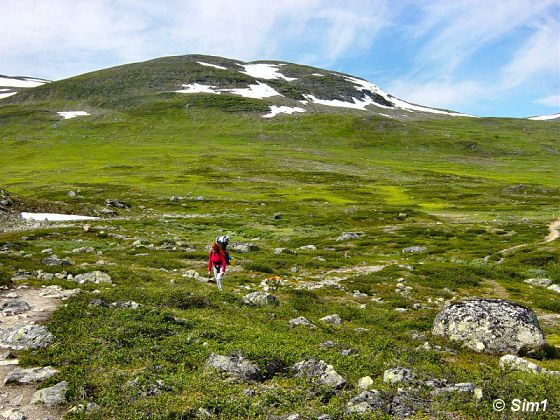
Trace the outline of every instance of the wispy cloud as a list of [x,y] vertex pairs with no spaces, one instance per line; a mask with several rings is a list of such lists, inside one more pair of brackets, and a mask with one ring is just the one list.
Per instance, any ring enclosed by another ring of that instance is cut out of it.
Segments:
[[555,94],[544,97],[538,98],[537,100],[533,101],[538,104],[547,106],[554,107],[559,110],[560,110],[560,93]]

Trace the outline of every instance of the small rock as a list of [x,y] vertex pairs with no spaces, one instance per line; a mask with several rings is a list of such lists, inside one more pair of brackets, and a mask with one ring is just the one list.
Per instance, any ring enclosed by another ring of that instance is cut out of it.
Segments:
[[108,200],[105,200],[105,204],[110,207],[120,208],[123,209],[127,209],[131,208],[131,205],[128,203],[123,201],[110,199],[106,199]]
[[229,245],[229,249],[232,251],[240,253],[246,253],[256,251],[260,250],[259,249],[259,248],[256,244],[239,242],[233,242],[233,243]]
[[109,307],[109,304],[103,300],[101,299],[92,299],[89,304],[90,306],[105,307]]
[[414,381],[415,375],[412,370],[404,368],[399,367],[391,369],[384,371],[383,382],[393,385],[399,383],[405,383]]
[[532,278],[530,279],[524,280],[524,284],[525,283],[535,286],[547,287],[551,285],[553,281],[547,278]]
[[50,248],[46,248],[48,249],[44,249],[40,252],[44,254],[50,254],[48,255],[52,254],[53,250]]
[[346,414],[352,414],[363,415],[369,412],[381,411],[383,413],[388,414],[391,408],[390,399],[385,395],[376,390],[368,390],[370,391],[365,391],[353,398],[347,403]]
[[133,309],[137,309],[141,307],[142,305],[133,301],[117,301],[110,304],[109,305],[110,307],[115,308]]
[[92,247],[80,247],[72,250],[72,253],[91,253],[95,252],[95,249]]
[[174,196],[173,196],[170,198],[170,202],[180,202],[180,197]]
[[0,332],[0,346],[9,348],[14,350],[31,349],[48,346],[55,338],[48,331],[46,327],[37,325],[20,325],[2,329]]
[[334,325],[340,325],[342,324],[342,320],[340,316],[337,314],[331,314],[333,315],[328,315],[320,319],[322,322]]
[[520,357],[510,354],[501,357],[499,361],[499,365],[502,369],[507,370],[514,370],[528,372],[539,373],[543,371],[541,367]]
[[5,385],[10,383],[25,384],[36,382],[41,382],[55,375],[59,371],[49,366],[44,367],[28,368],[16,368],[8,374],[4,380],[3,384]]
[[90,224],[86,224],[82,226],[82,228],[85,232],[89,232],[91,230],[91,226]]
[[246,381],[260,381],[265,380],[259,368],[248,360],[240,356],[225,356],[212,353],[206,363],[206,365],[235,379]]
[[57,405],[66,402],[66,393],[68,386],[67,382],[63,381],[51,387],[42,389],[34,393],[31,400],[31,403],[42,403],[46,405]]
[[79,274],[74,277],[73,281],[74,281],[80,284],[88,283],[89,282],[97,284],[102,283],[112,283],[111,277],[107,274],[103,272],[99,271],[94,271],[92,272]]
[[321,385],[324,385],[334,389],[340,389],[344,387],[346,383],[345,379],[336,372],[332,366],[321,360],[311,358],[304,361],[302,361],[293,366],[293,368],[296,372],[296,377],[304,376]]
[[357,349],[351,348],[349,349],[344,349],[340,351],[340,354],[343,356],[348,356],[352,355],[359,354],[359,352]]
[[555,284],[548,286],[547,289],[555,292],[560,293],[560,284]]
[[319,347],[322,348],[333,348],[337,346],[335,342],[329,340],[324,342],[323,342],[319,344]]
[[281,213],[275,213],[273,217],[274,220],[278,220],[281,219]]
[[1,417],[8,420],[28,420],[28,418],[25,414],[18,410],[14,408],[8,408],[0,413]]
[[368,390],[374,383],[373,379],[369,376],[365,376],[365,377],[360,378],[358,382],[358,387],[364,390]]
[[343,241],[360,238],[360,234],[353,232],[344,232],[335,240],[338,241]]
[[316,326],[304,317],[300,316],[289,321],[289,325],[292,327],[300,326],[304,326],[308,328],[312,329],[316,328]]
[[6,315],[15,315],[23,313],[32,309],[27,302],[20,300],[11,300],[3,303],[1,306],[2,313]]
[[317,250],[317,247],[314,245],[306,245],[298,248],[298,249],[303,250],[308,250],[313,251]]
[[290,272],[294,273],[294,274],[299,272],[299,268],[294,266],[294,268],[293,266],[290,270]]
[[55,255],[50,255],[42,260],[42,264],[48,266],[57,266],[59,265],[64,266],[68,266],[72,265],[72,262],[67,259],[60,259]]
[[246,295],[242,298],[243,303],[247,305],[260,306],[272,305],[275,306],[279,305],[278,299],[273,295],[269,293],[257,291],[258,292],[253,292]]
[[419,253],[424,252],[428,249],[427,248],[426,246],[413,246],[402,249],[403,254],[404,253]]

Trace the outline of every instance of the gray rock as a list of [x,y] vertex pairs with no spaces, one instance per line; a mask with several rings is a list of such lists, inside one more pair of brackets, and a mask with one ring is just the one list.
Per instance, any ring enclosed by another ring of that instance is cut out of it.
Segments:
[[433,335],[443,337],[453,341],[459,341],[465,346],[475,351],[490,354],[530,354],[542,350],[546,343],[536,317],[531,309],[509,301],[497,299],[474,299],[463,301],[449,306],[436,316],[432,331]]
[[342,320],[340,316],[337,314],[331,314],[333,315],[328,315],[320,319],[322,322],[334,325],[340,325],[342,324]]
[[409,417],[419,411],[427,413],[429,409],[429,401],[423,398],[415,392],[399,392],[393,399],[391,403],[391,415],[395,418],[404,418]]
[[11,420],[28,420],[28,418],[25,414],[18,410],[14,408],[8,408],[0,413],[0,414],[4,419]]
[[64,266],[68,266],[72,265],[72,262],[67,259],[60,259],[55,255],[50,255],[42,260],[42,264],[48,266],[60,266],[58,265]]
[[273,217],[274,220],[278,220],[281,219],[281,213],[275,213]]
[[372,387],[374,383],[373,379],[369,376],[365,376],[365,377],[360,378],[358,382],[358,388],[362,389],[367,390],[371,387]]
[[92,247],[85,246],[87,247],[82,247],[76,248],[72,250],[72,253],[91,253],[95,252],[95,249]]
[[41,382],[55,375],[59,371],[49,366],[44,367],[28,368],[21,368],[17,367],[7,375],[3,383],[5,385],[10,383],[25,384],[36,382]]
[[109,304],[103,300],[101,299],[99,299],[95,298],[97,299],[92,299],[89,304],[90,306],[105,307],[109,307]]
[[0,347],[6,347],[14,350],[31,349],[44,347],[51,343],[54,339],[54,337],[44,326],[34,325],[21,325],[0,329]]
[[535,364],[515,355],[509,354],[501,357],[499,361],[499,365],[502,369],[507,370],[512,370],[528,372],[539,373],[543,371],[543,368]]
[[46,405],[56,405],[64,403],[66,400],[66,392],[68,388],[68,385],[66,381],[63,381],[51,387],[42,389],[34,393],[31,400],[31,404],[38,403],[42,403]]
[[273,306],[279,305],[278,299],[273,295],[269,293],[257,291],[258,292],[253,292],[246,295],[242,298],[242,302],[247,305],[258,306],[274,305]]
[[99,405],[94,402],[88,402],[87,405],[81,404],[75,406],[68,410],[68,414],[88,413],[99,411],[101,408]]
[[278,254],[293,254],[295,253],[291,250],[287,248],[276,248],[273,250],[274,254],[280,255]]
[[330,340],[323,342],[319,344],[319,347],[322,348],[333,348],[337,346],[338,345],[334,342]]
[[393,385],[393,384],[414,382],[415,376],[413,371],[406,368],[398,367],[396,368],[389,369],[384,372],[383,379],[384,382]]
[[474,394],[475,388],[472,383],[455,383],[457,384],[440,386],[435,386],[433,391],[430,393],[433,395],[438,395],[446,393],[459,393]]
[[232,251],[240,253],[246,253],[256,251],[260,250],[259,249],[259,248],[256,244],[239,242],[234,242],[229,245],[229,249]]
[[109,305],[110,307],[115,308],[133,309],[137,309],[141,307],[142,305],[134,301],[117,301],[110,304]]
[[344,232],[335,240],[338,241],[343,241],[360,238],[360,234],[353,232]]
[[101,214],[106,215],[116,215],[117,213],[115,211],[105,207],[100,210],[100,212]]
[[344,387],[346,383],[345,379],[334,370],[333,366],[328,364],[324,361],[311,358],[300,362],[293,366],[293,368],[296,372],[295,376],[300,378],[304,376],[321,385],[324,385],[334,389],[340,389]]
[[403,254],[404,253],[419,253],[424,252],[428,249],[427,248],[426,246],[413,246],[402,249]]
[[180,197],[174,196],[173,196],[170,198],[170,202],[180,202]]
[[357,349],[353,348],[348,348],[350,349],[344,349],[340,351],[340,354],[343,356],[349,356],[359,354],[359,352]]
[[560,293],[560,285],[558,284],[554,284],[549,286],[548,285],[547,289],[555,292]]
[[262,374],[259,368],[248,360],[240,356],[225,356],[212,353],[206,363],[206,365],[235,379],[243,381],[263,381],[264,379]]
[[123,209],[127,209],[131,208],[131,205],[130,204],[123,201],[110,199],[106,199],[108,200],[105,200],[105,204],[110,207],[120,208]]
[[5,302],[1,306],[1,311],[6,315],[14,315],[23,313],[32,309],[27,302],[20,300],[10,300]]
[[347,403],[346,414],[355,414],[362,415],[370,412],[381,411],[382,413],[389,414],[391,407],[391,401],[389,397],[376,390],[368,390],[370,391],[365,391],[353,398]]
[[523,281],[526,283],[534,286],[538,286],[547,287],[552,284],[552,280],[545,278],[531,278]]
[[308,250],[313,251],[317,250],[317,247],[314,245],[306,245],[298,248],[298,249],[303,250]]
[[103,272],[99,271],[93,271],[93,272],[78,274],[72,280],[80,284],[87,283],[89,282],[98,284],[101,283],[111,283],[111,277],[107,274]]
[[316,326],[304,317],[300,316],[289,321],[289,325],[292,327],[300,326],[304,326],[308,328],[312,329],[316,328]]

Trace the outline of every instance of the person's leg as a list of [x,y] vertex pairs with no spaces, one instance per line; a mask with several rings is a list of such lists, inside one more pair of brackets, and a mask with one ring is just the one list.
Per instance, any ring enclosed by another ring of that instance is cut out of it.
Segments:
[[223,277],[223,273],[219,272],[216,277],[217,285],[220,290],[223,290],[223,285],[222,281]]

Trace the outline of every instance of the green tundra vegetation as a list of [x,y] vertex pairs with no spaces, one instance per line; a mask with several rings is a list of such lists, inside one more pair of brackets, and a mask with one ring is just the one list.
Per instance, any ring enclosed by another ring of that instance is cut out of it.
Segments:
[[[67,407],[94,400],[101,407],[99,413],[69,414],[68,418],[191,418],[205,413],[223,418],[264,418],[298,413],[303,418],[344,417],[347,402],[361,391],[356,387],[360,377],[371,376],[374,388],[395,395],[398,389],[383,382],[383,371],[398,366],[412,369],[420,379],[445,379],[453,383],[470,382],[483,390],[482,400],[456,392],[427,397],[430,408],[415,414],[419,418],[495,418],[493,399],[548,401],[549,409],[538,418],[560,417],[560,376],[501,371],[496,356],[480,354],[431,336],[432,321],[446,302],[471,297],[508,299],[534,309],[549,345],[536,363],[550,370],[560,370],[560,294],[524,282],[527,278],[544,277],[560,284],[560,240],[544,242],[552,222],[560,218],[560,122],[416,115],[401,118],[354,110],[321,111],[262,118],[273,102],[227,95],[172,93],[155,84],[152,91],[137,92],[149,78],[134,78],[129,90],[105,82],[82,86],[78,77],[18,94],[0,105],[0,185],[25,209],[99,216],[107,198],[121,200],[132,206],[91,222],[88,232],[77,222],[0,233],[0,247],[10,244],[11,253],[0,253],[0,277],[3,284],[18,286],[22,281],[10,281],[16,270],[58,272],[62,269],[41,264],[46,248],[73,261],[65,270],[73,275],[98,269],[109,274],[114,284],[82,284],[82,293],[66,301],[46,324],[57,340],[46,349],[18,351],[21,366],[52,366],[61,372],[40,387],[66,380],[69,386]],[[231,252],[236,264],[225,274],[225,292],[192,277],[194,272],[206,278],[207,246],[219,234],[257,246],[250,252]],[[210,354],[241,354],[267,372],[264,382],[248,383],[228,380],[204,365]],[[334,393],[292,373],[290,366],[311,356],[325,361],[347,380],[347,387]],[[279,299],[279,306],[251,307],[240,300],[249,291],[261,290],[264,284]],[[133,300],[141,305],[138,309],[91,306],[93,298],[109,302]],[[29,286],[57,285],[75,289],[73,281],[30,279]],[[92,115],[62,121],[56,111],[83,110]],[[307,317],[317,328],[289,327],[290,318]],[[318,319],[336,312],[344,321],[339,327],[323,323]],[[71,250],[86,245],[101,253],[72,254]],[[357,232],[358,238],[336,241],[342,232]],[[410,288],[406,293],[396,292],[398,280]],[[247,81],[241,73],[229,86]],[[365,418],[391,417],[376,411]],[[341,355],[343,349],[355,349],[352,355]],[[335,342],[335,347],[319,346],[326,341]],[[411,246],[420,252],[402,252]],[[324,283],[333,278],[336,288]],[[313,244],[317,249],[298,249]],[[79,191],[77,199],[67,192]]]

